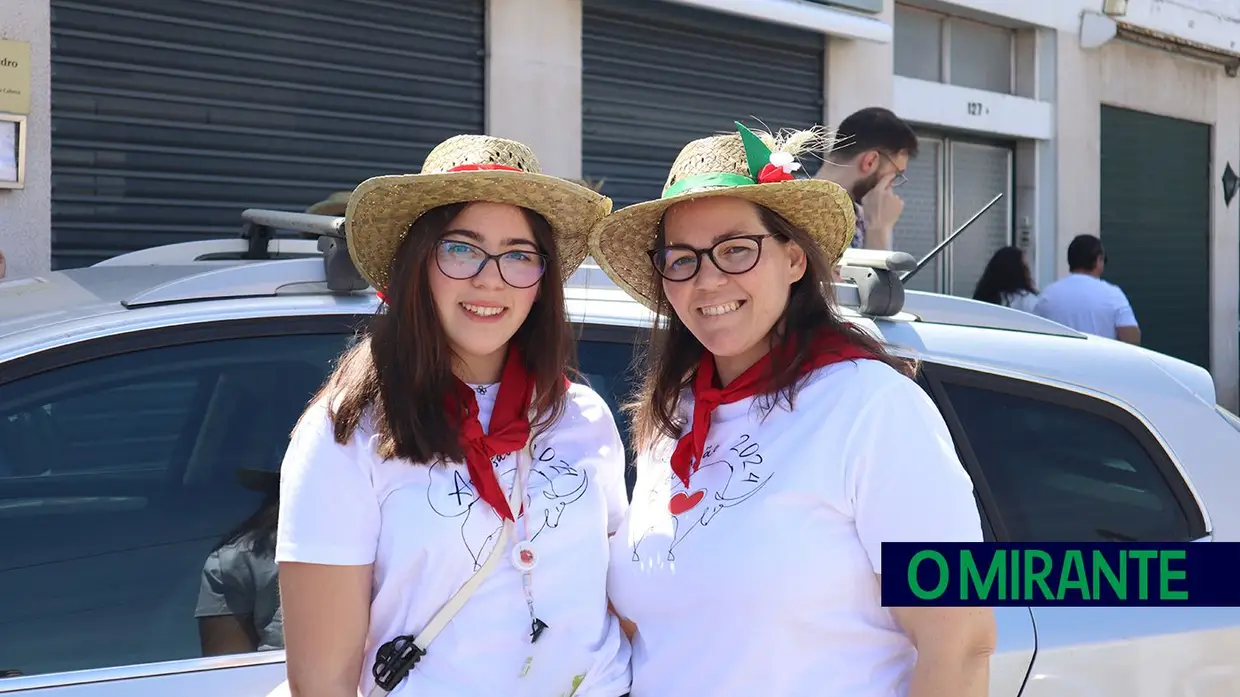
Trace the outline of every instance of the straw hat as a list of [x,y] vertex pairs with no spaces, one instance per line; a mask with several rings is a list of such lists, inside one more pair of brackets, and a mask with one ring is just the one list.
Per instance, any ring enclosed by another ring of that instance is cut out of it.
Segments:
[[427,157],[419,174],[380,176],[366,180],[353,191],[347,206],[347,241],[351,256],[361,275],[379,291],[386,290],[391,261],[413,222],[428,210],[448,204],[483,201],[515,205],[537,212],[548,221],[555,237],[561,262],[560,275],[566,280],[587,257],[589,230],[612,209],[611,199],[563,178],[542,174],[536,155],[525,145],[514,141],[485,135],[457,135],[436,146]]
[[836,183],[818,179],[796,178],[792,173],[802,168],[795,156],[818,147],[828,140],[819,130],[797,131],[778,138],[765,133],[756,134],[737,121],[738,133],[714,136],[693,141],[684,147],[670,170],[661,199],[632,205],[609,215],[590,233],[591,254],[612,280],[647,308],[656,309],[653,267],[647,251],[654,247],[661,219],[670,205],[687,200],[718,196],[733,196],[767,207],[807,234],[827,253],[829,263],[834,264],[847,249],[855,233],[855,211],[849,194]]
[[305,213],[321,215],[340,216],[345,214],[346,207],[351,193],[350,191],[339,191],[333,193],[327,198],[314,204],[307,209]]

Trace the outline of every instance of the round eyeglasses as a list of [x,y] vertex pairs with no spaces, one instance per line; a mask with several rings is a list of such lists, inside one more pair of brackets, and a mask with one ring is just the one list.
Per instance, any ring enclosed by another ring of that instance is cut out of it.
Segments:
[[647,251],[655,268],[663,279],[674,282],[683,282],[694,278],[700,270],[702,257],[706,255],[721,272],[732,275],[744,274],[754,268],[760,260],[763,239],[774,235],[768,234],[758,235],[742,235],[724,239],[708,248],[695,248],[688,245],[669,245]]
[[547,265],[547,255],[533,250],[512,250],[494,255],[473,244],[459,240],[448,239],[439,241],[436,252],[436,263],[441,272],[450,278],[466,281],[479,275],[491,260],[495,260],[502,280],[510,286],[521,289],[532,287],[541,280]]

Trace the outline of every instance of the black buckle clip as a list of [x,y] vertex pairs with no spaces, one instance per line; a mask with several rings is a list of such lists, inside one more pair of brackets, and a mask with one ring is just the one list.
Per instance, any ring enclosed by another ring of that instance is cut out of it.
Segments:
[[378,686],[389,693],[400,683],[422,658],[426,652],[416,644],[412,635],[401,635],[383,644],[378,648],[372,674]]
[[531,633],[531,643],[536,643],[542,634],[544,630],[548,628],[548,625],[540,619],[535,618],[532,622]]

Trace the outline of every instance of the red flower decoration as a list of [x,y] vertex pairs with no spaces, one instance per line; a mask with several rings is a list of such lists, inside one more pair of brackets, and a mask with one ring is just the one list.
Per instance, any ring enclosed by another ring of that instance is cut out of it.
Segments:
[[763,184],[777,182],[794,180],[795,178],[793,174],[773,164],[767,164],[761,170],[758,177],[758,183]]

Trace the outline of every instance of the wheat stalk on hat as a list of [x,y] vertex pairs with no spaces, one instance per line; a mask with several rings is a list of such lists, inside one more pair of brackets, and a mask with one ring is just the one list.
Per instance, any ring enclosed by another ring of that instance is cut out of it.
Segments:
[[348,247],[356,267],[365,279],[382,293],[386,288],[393,258],[413,222],[428,210],[450,204],[482,201],[509,204],[532,210],[547,220],[555,238],[561,262],[560,277],[568,279],[587,256],[589,230],[613,208],[611,199],[572,181],[542,173],[536,155],[523,143],[485,135],[457,135],[439,144],[428,155],[419,174],[385,175],[363,181],[350,195],[346,211]]
[[694,140],[683,148],[671,168],[661,198],[624,207],[599,222],[590,234],[590,253],[616,285],[650,309],[657,310],[656,278],[647,251],[653,248],[664,212],[671,206],[683,201],[716,196],[734,196],[770,209],[807,234],[823,249],[832,265],[839,259],[855,235],[855,209],[847,192],[835,182],[795,176],[804,169],[798,159],[818,149],[831,147],[832,137],[825,129],[785,130],[777,133],[755,132],[736,121],[737,132]]

